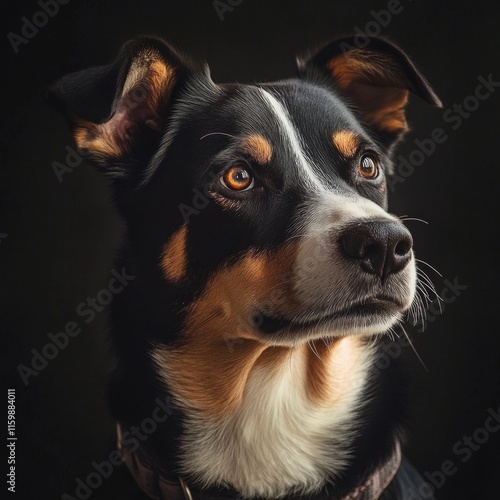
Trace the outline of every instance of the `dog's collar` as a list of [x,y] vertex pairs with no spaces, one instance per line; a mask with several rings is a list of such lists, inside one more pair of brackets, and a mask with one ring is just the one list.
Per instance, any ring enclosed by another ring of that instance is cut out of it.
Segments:
[[[226,490],[220,493],[211,493],[197,492],[186,484],[182,477],[169,478],[146,452],[143,448],[134,445],[134,449],[121,441],[122,433],[120,424],[117,424],[117,433],[118,447],[123,459],[139,487],[151,498],[157,500],[222,500],[242,498],[237,493]],[[393,452],[385,463],[376,468],[368,478],[361,484],[342,496],[323,494],[316,496],[308,496],[307,500],[377,500],[393,479],[401,465],[401,454],[400,443],[396,441]]]

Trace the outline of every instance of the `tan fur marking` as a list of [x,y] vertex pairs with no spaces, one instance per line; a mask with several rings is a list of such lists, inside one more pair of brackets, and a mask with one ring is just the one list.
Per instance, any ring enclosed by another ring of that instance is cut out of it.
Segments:
[[307,392],[311,401],[321,405],[332,404],[342,399],[352,388],[351,378],[360,362],[360,350],[363,340],[356,337],[345,337],[336,339],[327,344],[321,340],[317,340],[311,343],[307,352]]
[[175,72],[173,68],[158,60],[148,60],[133,64],[122,90],[122,102],[119,103],[114,115],[106,123],[98,124],[76,118],[74,135],[75,141],[79,148],[86,150],[100,158],[118,158],[127,154],[128,137],[123,137],[120,129],[115,123],[121,119],[127,107],[133,113],[136,108],[143,110],[137,123],[143,120],[143,124],[156,130],[159,119],[159,112],[164,104],[168,101],[175,82]]
[[175,76],[174,69],[160,61],[154,61],[151,65],[147,73],[147,83],[151,92],[150,93],[150,100],[149,107],[152,109],[157,109],[169,98],[175,82]]
[[168,243],[164,247],[162,253],[160,266],[163,272],[165,277],[171,281],[176,282],[180,281],[185,275],[187,263],[186,250],[187,224],[184,224],[171,238]]
[[353,97],[353,101],[363,114],[367,122],[386,131],[396,133],[408,130],[404,112],[404,108],[407,102],[409,93],[391,58],[370,52],[366,53],[362,51],[353,50],[349,54],[333,58],[327,65],[338,85],[345,91]]
[[348,158],[353,157],[356,153],[359,146],[359,140],[356,134],[350,131],[339,131],[334,133],[332,139],[335,146],[340,153],[344,156]]
[[366,102],[365,105],[366,120],[370,123],[379,127],[384,130],[395,133],[400,132],[404,132],[408,130],[404,109],[408,101],[409,92],[407,90],[395,88],[386,89],[383,96],[379,95],[377,99],[375,99],[371,105]]
[[99,157],[108,157],[117,158],[121,156],[123,152],[122,150],[118,148],[116,143],[105,124],[97,124],[83,120],[78,120],[74,133],[75,141],[79,149],[86,150]]
[[291,245],[273,254],[249,254],[237,264],[224,268],[217,272],[207,285],[204,294],[188,309],[184,335],[186,342],[185,346],[177,349],[157,351],[154,357],[172,389],[186,405],[218,418],[231,413],[241,404],[246,383],[251,370],[258,364],[272,365],[286,359],[288,355],[285,348],[275,347],[266,344],[249,323],[249,318],[254,307],[268,302],[275,313],[290,313],[299,306],[284,276],[291,267],[297,249],[295,245]]
[[372,65],[362,59],[348,56],[340,56],[331,60],[327,65],[331,71],[334,78],[338,84],[342,89],[347,89],[352,82],[369,73],[372,71]]
[[272,158],[273,152],[272,146],[269,141],[262,136],[257,134],[255,135],[251,135],[243,139],[243,148],[246,153],[250,156],[258,163],[262,165],[270,164]]

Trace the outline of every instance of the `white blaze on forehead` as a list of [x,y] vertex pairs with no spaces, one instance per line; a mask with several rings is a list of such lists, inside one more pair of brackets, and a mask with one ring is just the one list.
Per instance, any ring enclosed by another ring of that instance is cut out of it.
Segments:
[[331,225],[339,223],[344,223],[360,219],[385,219],[400,222],[397,217],[387,212],[381,207],[374,202],[355,193],[337,193],[332,191],[324,192],[319,198],[317,205],[311,207],[311,216],[313,220],[319,220],[323,227],[327,224]]
[[312,162],[307,156],[303,148],[297,131],[294,127],[287,111],[283,105],[270,93],[263,89],[258,89],[267,105],[268,104],[276,118],[283,137],[287,140],[298,166],[304,175],[304,179],[309,187],[317,191],[325,191],[324,184],[312,169]]

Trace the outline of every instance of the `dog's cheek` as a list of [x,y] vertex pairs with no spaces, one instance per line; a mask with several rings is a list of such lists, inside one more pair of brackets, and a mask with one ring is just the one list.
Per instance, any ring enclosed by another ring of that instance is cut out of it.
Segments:
[[218,321],[223,321],[224,331],[233,332],[242,337],[254,337],[251,319],[252,314],[255,310],[264,308],[279,313],[286,314],[297,308],[297,302],[291,288],[290,277],[298,250],[298,243],[294,242],[283,246],[279,249],[271,252],[259,251],[249,251],[234,264],[222,267],[213,274],[200,298],[190,307],[190,325],[186,326],[188,331],[196,330],[196,325],[201,323],[218,311]]
[[[187,406],[201,410],[207,414],[219,417],[233,412],[241,403],[245,381],[254,363],[268,346],[254,329],[250,320],[254,307],[265,303],[282,311],[296,307],[293,295],[286,284],[286,277],[296,256],[296,244],[292,244],[272,253],[250,251],[235,264],[222,267],[212,275],[201,294],[187,309],[181,348],[157,345],[151,354],[160,377]],[[181,240],[185,231],[182,227],[171,239],[167,246],[166,261],[171,266],[168,272],[171,277],[175,266],[177,253],[182,245]],[[278,359],[265,359],[272,364],[277,363],[284,355],[281,349],[273,351]],[[280,290],[279,295],[272,295],[275,290]],[[226,381],[221,387],[220,380]]]

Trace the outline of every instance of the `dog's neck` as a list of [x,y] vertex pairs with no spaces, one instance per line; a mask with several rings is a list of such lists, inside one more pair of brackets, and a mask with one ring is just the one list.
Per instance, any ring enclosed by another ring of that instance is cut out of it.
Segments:
[[183,350],[156,349],[154,358],[168,388],[183,408],[187,417],[181,448],[183,473],[200,479],[205,484],[226,484],[249,496],[255,495],[273,497],[284,491],[308,492],[317,489],[329,478],[341,474],[349,464],[348,450],[357,425],[356,409],[362,394],[372,357],[370,348],[363,339],[352,337],[337,339],[328,345],[321,340],[294,347],[268,347],[254,340],[242,339],[229,345],[223,340],[216,344],[209,341],[210,336],[200,337],[200,341]]
[[304,396],[312,406],[331,406],[340,402],[347,392],[351,392],[354,383],[365,370],[364,360],[369,352],[365,340],[355,337],[349,337],[327,341],[319,340],[293,347],[269,346],[252,339],[243,339],[211,341],[206,337],[200,337],[199,341],[177,349],[161,348],[155,349],[153,355],[161,375],[168,388],[187,407],[213,418],[223,418],[237,411],[244,402],[245,392],[252,375],[258,372],[267,372],[271,378],[285,377],[286,383],[294,387],[300,386],[304,392]]

